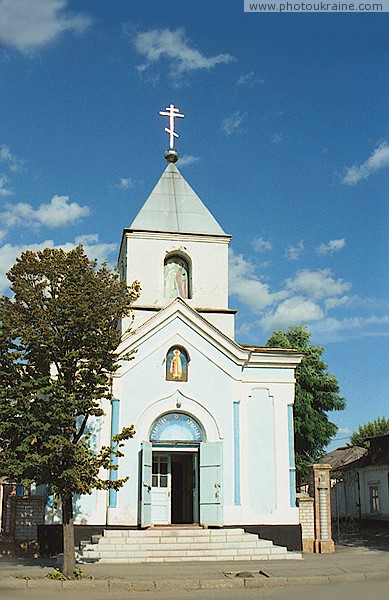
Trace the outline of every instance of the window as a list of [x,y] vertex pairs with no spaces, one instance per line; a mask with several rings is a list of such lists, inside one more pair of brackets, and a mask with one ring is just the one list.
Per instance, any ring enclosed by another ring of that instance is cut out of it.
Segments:
[[183,257],[179,255],[170,255],[165,259],[164,266],[164,297],[174,299],[172,298],[180,297],[186,299],[190,298],[190,275],[189,262]]
[[370,512],[376,514],[380,512],[379,491],[379,486],[377,485],[371,485],[369,486],[370,492]]
[[157,456],[153,456],[152,467],[152,487],[157,488],[167,488],[168,486],[169,469],[168,458],[167,456]]
[[174,346],[169,349],[166,358],[166,380],[169,381],[185,382],[188,381],[188,364],[189,360],[188,355],[184,348],[178,346]]

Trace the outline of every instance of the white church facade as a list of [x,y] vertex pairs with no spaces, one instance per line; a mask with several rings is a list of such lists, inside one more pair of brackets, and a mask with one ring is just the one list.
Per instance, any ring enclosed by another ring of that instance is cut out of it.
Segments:
[[[116,470],[106,474],[111,479],[129,477],[120,491],[99,491],[76,501],[75,524],[138,528],[157,526],[196,524],[205,527],[245,526],[249,531],[261,526],[269,531],[291,527],[298,531],[299,515],[295,500],[295,476],[293,434],[293,414],[295,370],[302,357],[297,351],[239,344],[234,338],[235,311],[228,308],[228,248],[230,239],[176,167],[176,151],[167,154],[168,165],[150,195],[130,226],[123,231],[118,263],[119,275],[129,284],[139,279],[143,291],[133,307],[134,320],[120,347],[121,354],[134,353],[133,360],[123,362],[113,381],[113,399],[104,403],[105,416],[98,434],[100,444],[109,444],[112,437],[125,426],[135,425],[136,435],[126,442]],[[130,324],[128,319],[122,325],[124,333]]]

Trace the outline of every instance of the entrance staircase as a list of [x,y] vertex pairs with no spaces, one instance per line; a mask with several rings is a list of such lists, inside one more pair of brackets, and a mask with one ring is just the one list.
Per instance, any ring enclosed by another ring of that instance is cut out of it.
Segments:
[[153,528],[143,530],[124,530],[118,529],[104,530],[102,536],[92,536],[90,543],[82,542],[76,556],[78,563],[132,563],[155,562],[210,561],[234,561],[288,559],[302,559],[302,554],[294,552],[288,552],[286,547],[276,546],[272,541],[260,539],[254,534],[247,533],[241,528],[234,529],[170,528]]

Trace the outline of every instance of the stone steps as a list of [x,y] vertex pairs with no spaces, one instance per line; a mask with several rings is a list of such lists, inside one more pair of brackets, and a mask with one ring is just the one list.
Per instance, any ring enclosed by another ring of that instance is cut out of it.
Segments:
[[125,563],[158,562],[209,561],[263,560],[272,559],[301,559],[301,554],[288,552],[287,548],[274,545],[272,541],[260,539],[254,534],[247,533],[242,529],[177,529],[152,528],[145,530],[104,530],[103,536],[93,536],[90,543],[82,542],[77,553],[77,563]]

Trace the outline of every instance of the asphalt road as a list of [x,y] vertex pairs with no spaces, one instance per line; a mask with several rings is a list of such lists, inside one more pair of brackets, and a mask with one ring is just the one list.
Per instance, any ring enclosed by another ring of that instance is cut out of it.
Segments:
[[[232,589],[199,590],[189,591],[181,590],[165,592],[133,592],[113,593],[105,592],[101,594],[97,593],[76,594],[64,591],[56,594],[58,600],[113,600],[258,600],[339,600],[387,600],[389,596],[389,580],[383,581],[372,581],[342,584],[325,584],[317,586],[303,586],[268,589],[251,589],[245,588],[244,590]],[[15,595],[8,592],[4,595],[0,593],[1,600],[53,600],[53,592],[47,594],[40,592],[36,594],[30,590],[22,593],[18,591]]]

